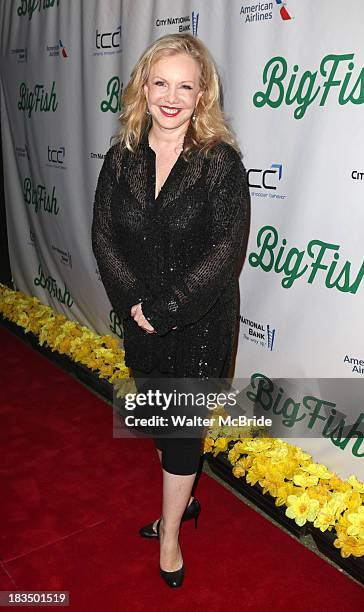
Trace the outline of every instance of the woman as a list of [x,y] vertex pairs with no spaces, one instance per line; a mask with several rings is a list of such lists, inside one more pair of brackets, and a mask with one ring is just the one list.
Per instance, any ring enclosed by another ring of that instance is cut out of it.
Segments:
[[[205,46],[190,34],[165,35],[149,46],[138,61],[122,97],[121,129],[118,140],[107,152],[96,189],[92,230],[92,245],[104,286],[113,308],[123,320],[125,361],[136,380],[153,383],[153,379],[173,377],[199,380],[226,376],[232,361],[232,349],[238,321],[238,267],[245,257],[250,223],[250,200],[245,170],[236,144],[222,113],[219,100],[219,82],[214,64]],[[184,565],[178,538],[181,520],[199,516],[200,504],[191,494],[201,455],[201,437],[156,437],[155,441],[163,472],[163,492],[162,517],[140,530],[141,535],[160,540],[160,575],[170,587],[181,586],[184,575]]]

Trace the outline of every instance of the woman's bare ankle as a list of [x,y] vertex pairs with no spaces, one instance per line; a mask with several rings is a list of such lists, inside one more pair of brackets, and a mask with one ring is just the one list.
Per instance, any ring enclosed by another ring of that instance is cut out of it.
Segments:
[[160,533],[163,535],[164,539],[173,540],[178,540],[179,533],[180,529],[180,522],[178,525],[174,524],[166,523],[162,517],[160,525]]

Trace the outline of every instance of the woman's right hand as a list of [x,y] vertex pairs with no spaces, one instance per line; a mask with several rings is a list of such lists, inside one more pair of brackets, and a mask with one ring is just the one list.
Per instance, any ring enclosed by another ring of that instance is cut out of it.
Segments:
[[[153,327],[147,320],[144,316],[142,310],[142,304],[140,303],[136,303],[138,304],[133,305],[131,309],[131,315],[134,319],[137,324],[148,333],[156,333],[155,329]],[[177,329],[177,326],[175,326],[171,329],[173,330]]]
[[131,309],[131,315],[134,319],[134,320],[142,329],[148,333],[156,333],[155,329],[153,327],[147,320],[144,315],[142,311],[142,307],[141,303],[136,303],[138,304],[133,305]]

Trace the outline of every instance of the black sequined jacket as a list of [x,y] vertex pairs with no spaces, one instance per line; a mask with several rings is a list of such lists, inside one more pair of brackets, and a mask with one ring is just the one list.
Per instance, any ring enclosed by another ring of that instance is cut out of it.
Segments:
[[[209,159],[196,152],[187,160],[180,154],[156,200],[155,195],[155,155],[145,134],[135,154],[114,144],[107,152],[99,176],[95,195],[92,226],[92,246],[104,287],[113,308],[123,321],[125,362],[128,367],[149,371],[153,368],[182,377],[219,377],[222,367],[231,362],[234,337],[238,323],[239,268],[245,256],[250,224],[250,199],[245,168],[238,153],[227,143],[216,144]],[[143,313],[157,333],[148,333],[142,330],[130,315],[131,306],[141,301]]]

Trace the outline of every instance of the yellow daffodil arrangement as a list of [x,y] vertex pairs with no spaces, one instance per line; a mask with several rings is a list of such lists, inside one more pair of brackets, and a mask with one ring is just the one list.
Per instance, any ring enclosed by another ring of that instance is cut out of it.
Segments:
[[346,480],[341,479],[323,465],[314,463],[311,456],[300,448],[278,439],[257,436],[246,437],[237,440],[221,431],[219,436],[212,428],[208,433],[204,443],[204,453],[210,453],[214,456],[226,451],[228,460],[232,466],[232,474],[238,478],[244,477],[247,483],[253,486],[257,483],[261,486],[263,494],[269,493],[274,499],[277,506],[286,506],[285,514],[300,526],[309,522],[322,532],[327,530],[335,532],[334,546],[339,549],[342,557],[354,556],[359,557],[364,556],[364,483],[358,481],[354,475]]
[[[354,556],[359,557],[364,556],[364,485],[353,476],[344,481],[324,466],[313,462],[312,457],[301,449],[280,440],[266,437],[266,432],[260,427],[245,428],[221,427],[209,428],[204,441],[203,453],[210,453],[214,456],[226,451],[234,476],[238,478],[244,477],[251,486],[259,483],[264,494],[268,493],[274,498],[277,506],[286,506],[285,514],[301,526],[310,521],[320,531],[334,531],[336,535],[334,546],[340,549],[342,557]],[[48,306],[41,303],[38,298],[11,289],[0,283],[0,311],[5,318],[22,327],[25,333],[31,332],[38,338],[39,344],[48,346],[53,351],[67,355],[75,362],[79,362],[98,373],[99,378],[107,379],[123,395],[126,385],[133,382],[124,361],[124,352],[116,338],[108,335],[101,336],[76,321],[70,321],[64,315],[56,313]],[[213,413],[218,420],[218,414],[227,415],[220,405]]]
[[79,362],[98,373],[99,378],[107,379],[110,383],[130,377],[129,371],[124,362],[124,351],[120,347],[117,339],[109,335],[101,336],[76,321],[70,321],[64,315],[56,313],[48,306],[41,303],[37,297],[27,295],[19,291],[15,291],[0,283],[0,311],[5,318],[22,327],[25,333],[31,332],[38,338],[39,344],[48,346],[53,351],[67,355],[75,362]]

